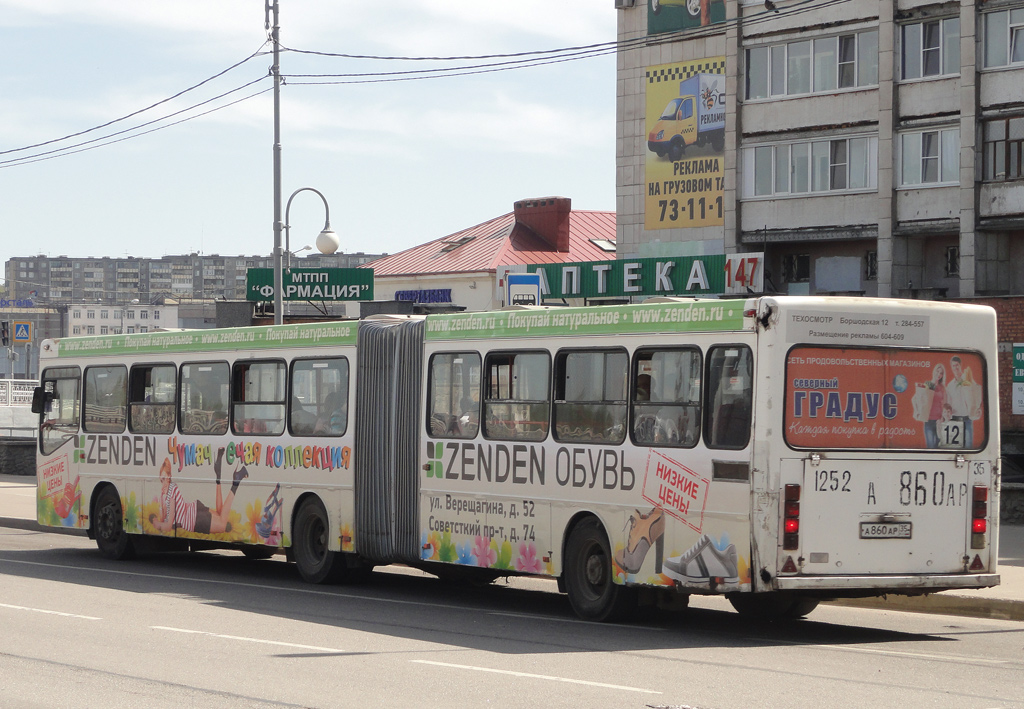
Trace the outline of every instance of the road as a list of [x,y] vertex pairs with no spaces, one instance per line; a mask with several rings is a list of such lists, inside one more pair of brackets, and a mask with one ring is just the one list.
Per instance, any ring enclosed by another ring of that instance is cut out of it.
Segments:
[[657,615],[627,626],[579,622],[549,581],[529,580],[477,589],[449,585],[408,569],[377,572],[362,586],[308,587],[282,558],[254,562],[230,552],[160,554],[129,562],[105,561],[85,538],[0,528],[0,705],[5,709],[65,706],[117,708],[246,707],[579,707],[595,708],[692,707],[703,709],[742,707],[1024,707],[1024,623],[824,606],[807,620],[785,625],[745,622],[720,599],[702,599],[683,612]]

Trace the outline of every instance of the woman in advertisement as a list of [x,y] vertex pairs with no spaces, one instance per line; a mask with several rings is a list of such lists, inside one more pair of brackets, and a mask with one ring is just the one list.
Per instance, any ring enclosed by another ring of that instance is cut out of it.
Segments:
[[927,448],[937,448],[939,443],[937,424],[942,417],[943,411],[943,406],[946,402],[946,371],[943,363],[937,363],[933,369],[932,380],[918,384],[913,400],[915,415],[916,419],[924,422],[925,439]]

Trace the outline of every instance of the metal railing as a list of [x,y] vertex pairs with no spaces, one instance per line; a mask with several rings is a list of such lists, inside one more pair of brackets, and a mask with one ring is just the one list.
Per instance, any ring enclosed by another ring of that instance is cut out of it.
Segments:
[[39,385],[39,380],[19,379],[0,379],[0,406],[27,406],[31,405],[32,397],[34,388]]

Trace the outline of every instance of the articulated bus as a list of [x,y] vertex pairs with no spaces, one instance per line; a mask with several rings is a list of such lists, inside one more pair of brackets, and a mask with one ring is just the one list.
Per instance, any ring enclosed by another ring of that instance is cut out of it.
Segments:
[[447,577],[487,582],[512,573],[554,577],[578,616],[594,621],[620,617],[644,603],[683,605],[691,594],[723,594],[741,614],[800,618],[825,599],[996,586],[999,454],[995,311],[976,305],[882,299],[778,296],[728,300],[667,299],[630,305],[587,307],[517,307],[493,312],[381,317],[352,321],[47,340],[41,345],[41,381],[32,406],[39,416],[38,517],[40,524],[86,529],[109,558],[128,558],[139,548],[235,548],[255,559],[285,552],[305,580],[315,583],[348,579],[379,565],[401,563]]

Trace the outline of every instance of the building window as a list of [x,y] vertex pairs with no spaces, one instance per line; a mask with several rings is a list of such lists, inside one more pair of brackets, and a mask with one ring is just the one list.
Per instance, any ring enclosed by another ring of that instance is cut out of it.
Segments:
[[109,333],[109,329],[108,326],[100,326],[100,333],[101,335],[105,335]]
[[983,172],[985,180],[1010,180],[1024,178],[1024,125],[1024,116],[1019,116],[986,121],[983,128]]
[[860,33],[751,48],[746,51],[746,94],[748,99],[762,99],[779,96],[829,92],[838,89],[878,85],[878,61],[877,30]]
[[811,192],[852,191],[875,189],[877,169],[877,136],[835,139],[807,142],[752,146],[743,149],[743,197],[801,195]]
[[960,70],[959,42],[960,38],[959,17],[905,25],[902,28],[902,79],[911,80],[927,77],[958,74]]
[[86,312],[86,318],[89,319],[95,319],[96,315],[95,311],[90,310]]
[[809,254],[788,254],[783,257],[783,277],[784,281],[789,283],[809,281],[810,273],[810,258]]
[[109,319],[109,311],[105,310],[101,310],[100,313],[100,319]]
[[95,333],[95,326],[89,325],[91,326],[87,326],[86,330],[86,334],[89,335],[94,335]]
[[119,311],[114,311],[114,320],[118,320],[122,319],[122,315],[121,311],[117,310]]
[[72,313],[72,317],[75,319],[81,319],[81,311],[79,310],[74,310]]
[[81,326],[72,326],[72,334],[75,335],[81,335]]
[[959,129],[944,129],[901,134],[901,185],[908,186],[930,184],[955,184],[959,182]]
[[1024,7],[997,12],[987,13],[984,17],[984,50],[986,67],[996,67],[1024,63]]
[[139,315],[140,319],[148,319],[149,315],[148,311],[143,310],[139,312]]
[[134,319],[135,313],[134,311],[130,310],[125,312],[125,318],[130,320]]
[[160,311],[158,310],[154,310],[153,313],[153,319],[155,320],[159,320],[160,318]]
[[959,264],[959,246],[948,246],[945,251],[945,273],[946,277],[959,277],[960,273]]
[[877,280],[878,266],[877,255],[877,251],[867,251],[865,257],[865,265],[866,263],[865,276],[865,280]]

